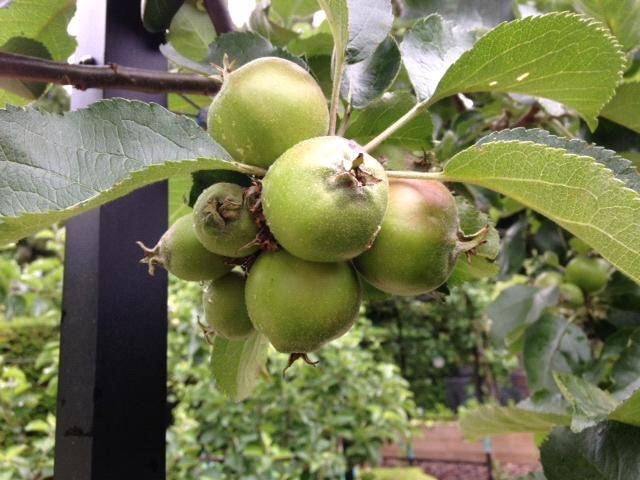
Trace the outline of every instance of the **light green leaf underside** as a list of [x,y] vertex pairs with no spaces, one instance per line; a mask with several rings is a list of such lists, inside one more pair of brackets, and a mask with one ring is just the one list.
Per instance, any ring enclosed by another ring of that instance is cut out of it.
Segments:
[[625,57],[619,44],[601,24],[584,16],[564,12],[526,18],[502,24],[482,37],[471,49],[467,51],[449,68],[440,81],[431,102],[459,92],[471,92],[490,91],[528,94],[552,99],[577,110],[593,130],[597,124],[597,114],[611,98],[624,70]]
[[218,336],[214,338],[212,349],[211,364],[212,373],[218,389],[235,401],[240,401],[248,397],[252,392],[256,385],[266,360],[269,343],[265,336],[254,331],[246,340],[226,340]]
[[623,126],[640,133],[640,80],[636,80],[622,83],[618,88],[614,97],[604,108],[601,113],[602,116]]
[[190,3],[186,2],[180,8],[171,21],[167,39],[179,53],[195,61],[200,61],[207,55],[209,44],[214,41],[216,37],[216,33],[211,21],[206,11],[200,9]]
[[554,427],[560,425],[570,425],[570,416],[529,410],[513,406],[502,406],[484,405],[465,413],[460,420],[460,426],[465,437],[470,440],[476,440],[486,436],[518,432],[539,432],[544,433],[548,432]]
[[640,281],[640,195],[593,157],[570,153],[566,150],[524,140],[520,141],[497,141],[477,144],[457,154],[445,165],[444,176],[447,180],[473,183],[502,193],[543,214],[590,245],[619,269],[636,281]]
[[115,199],[145,185],[171,177],[188,174],[193,171],[213,168],[243,171],[243,166],[232,161],[227,153],[190,119],[172,113],[158,105],[119,99],[97,102],[88,108],[61,115],[11,107],[7,110],[0,110],[0,244],[12,242],[45,226],[67,218]]
[[615,409],[618,403],[608,392],[602,390],[596,386],[576,376],[570,374],[554,373],[553,377],[562,395],[570,405],[572,412],[571,430],[575,432],[579,432],[589,427],[593,426],[597,423],[606,419],[611,411]]

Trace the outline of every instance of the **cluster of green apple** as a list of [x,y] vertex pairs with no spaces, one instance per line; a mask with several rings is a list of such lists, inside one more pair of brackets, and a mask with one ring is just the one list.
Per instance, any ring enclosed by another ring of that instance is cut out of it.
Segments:
[[587,256],[590,248],[574,237],[571,246],[579,252],[564,268],[562,272],[555,270],[548,270],[538,275],[533,284],[539,288],[558,287],[561,300],[570,307],[579,308],[585,304],[585,296],[598,294],[605,288],[609,280],[611,267],[604,259]]
[[204,190],[195,203],[193,213],[176,221],[144,259],[152,267],[158,263],[181,279],[207,282],[203,292],[205,320],[214,333],[228,339],[243,339],[255,329],[267,336],[277,350],[300,358],[347,332],[357,318],[365,283],[390,294],[413,295],[429,292],[447,281],[459,254],[466,249],[459,238],[459,223],[455,200],[447,188],[439,182],[389,179],[382,165],[355,142],[338,136],[328,136],[329,113],[324,95],[312,76],[300,66],[284,59],[267,57],[249,62],[236,70],[224,72],[222,88],[210,106],[208,121],[209,134],[238,162],[266,169],[266,175],[247,188],[231,183],[217,183]]

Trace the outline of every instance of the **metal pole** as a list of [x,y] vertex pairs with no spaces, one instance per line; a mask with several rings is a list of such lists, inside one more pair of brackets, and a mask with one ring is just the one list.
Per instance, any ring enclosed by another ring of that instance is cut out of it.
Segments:
[[[150,278],[137,262],[140,255],[135,240],[153,243],[167,227],[167,185],[163,182],[140,190],[108,205],[82,215],[68,222],[64,283],[55,461],[55,480],[160,480],[165,478],[165,432],[167,423],[166,386],[167,282],[164,274]],[[162,70],[167,68],[157,49],[159,38],[151,36],[142,29],[138,3],[127,0],[85,0],[78,3],[80,29],[78,55],[92,55],[99,65],[109,62]],[[110,90],[104,91],[73,92],[72,107],[77,108],[90,104],[101,96],[105,98],[117,96],[165,103],[165,96]]]

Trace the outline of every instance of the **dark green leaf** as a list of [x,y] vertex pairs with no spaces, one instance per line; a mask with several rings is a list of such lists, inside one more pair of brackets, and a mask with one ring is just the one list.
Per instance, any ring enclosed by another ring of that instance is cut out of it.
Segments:
[[572,415],[571,430],[575,432],[580,432],[586,428],[594,426],[597,423],[606,419],[610,413],[617,407],[618,401],[608,393],[578,377],[570,374],[554,373],[553,376],[562,396],[566,399],[572,410]]
[[[392,94],[386,94],[380,99],[372,103],[365,110],[353,112],[350,123],[345,136],[363,145],[385,130],[388,126],[407,112],[415,103],[414,97],[410,93],[398,91]],[[416,149],[429,148],[432,143],[432,135],[433,127],[430,115],[425,112],[394,133],[386,142],[403,146],[408,149]]]
[[617,389],[621,389],[637,380],[640,376],[640,329],[636,329],[629,339],[629,343],[620,355],[619,359],[615,363],[612,372],[612,376]]
[[640,478],[640,428],[616,422],[607,421],[585,430],[577,434],[572,432],[567,428],[555,428],[541,448],[541,459],[546,477],[550,480],[628,480]]
[[400,52],[396,43],[392,37],[387,37],[376,49],[371,55],[361,62],[352,64],[346,66],[341,86],[341,94],[343,98],[350,100],[352,106],[356,109],[363,109],[380,96],[390,87],[399,72],[401,61]]
[[184,0],[141,0],[141,16],[144,27],[149,31],[155,33],[163,32],[168,28],[173,17],[179,9]]
[[0,111],[0,189],[0,245],[14,241],[41,228],[113,200],[145,185],[167,178],[205,169],[225,169],[241,171],[247,167],[232,161],[227,153],[210,138],[208,134],[190,119],[176,115],[157,105],[117,99],[98,102],[87,108],[62,115],[56,115],[32,109],[11,108]]
[[373,54],[378,45],[385,40],[390,32],[394,17],[390,0],[347,0],[348,8],[348,21],[349,39],[346,48],[346,57],[347,63],[355,63],[363,61]]
[[466,29],[479,28],[491,28],[502,22],[512,18],[511,2],[502,0],[403,0],[402,19],[416,19],[437,13],[458,25],[462,26]]
[[261,57],[272,56],[283,58],[291,61],[306,69],[306,64],[299,58],[291,54],[287,51],[279,47],[275,47],[265,38],[253,32],[230,32],[220,36],[210,45],[209,50],[204,63],[222,66],[224,53],[228,55],[230,61],[235,62],[235,69],[250,61]]
[[443,19],[440,15],[434,14],[422,19],[415,23],[405,36],[400,46],[404,64],[414,87],[420,100],[431,98],[434,94],[442,77],[450,66],[456,62],[461,55],[472,47],[475,41],[475,37],[471,32]]
[[214,338],[212,348],[211,365],[213,376],[216,381],[217,388],[235,401],[240,401],[248,397],[252,392],[265,366],[269,343],[264,335],[254,332],[246,340],[226,340],[218,336]]
[[526,326],[538,321],[545,309],[558,303],[559,297],[559,290],[553,287],[541,290],[527,285],[515,285],[504,290],[486,309],[486,314],[491,321],[490,335],[493,341],[497,345],[505,344],[509,347],[519,340],[525,330]]
[[530,390],[534,391],[544,389],[554,392],[557,388],[552,376],[552,372],[572,373],[574,367],[590,359],[590,346],[587,338],[580,328],[561,317],[549,314],[545,314],[542,318],[528,327],[525,333],[523,356]]

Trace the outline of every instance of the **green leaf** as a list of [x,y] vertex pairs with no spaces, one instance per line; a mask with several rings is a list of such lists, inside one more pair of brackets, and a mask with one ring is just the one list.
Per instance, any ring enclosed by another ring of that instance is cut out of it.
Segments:
[[416,22],[406,34],[400,46],[403,61],[419,100],[428,99],[434,95],[441,79],[447,70],[462,54],[473,46],[476,37],[470,32],[451,22],[444,20],[440,15],[434,14]]
[[616,388],[621,389],[637,380],[640,376],[640,329],[638,329],[629,337],[629,343],[613,366],[612,375]]
[[459,195],[455,197],[458,213],[460,228],[465,235],[471,235],[479,231],[486,226],[490,227],[486,242],[479,246],[476,253],[478,255],[492,260],[496,258],[499,252],[500,246],[500,236],[493,223],[489,218],[487,214],[481,211],[466,198]]
[[304,55],[308,58],[311,57],[324,55],[331,56],[333,49],[333,38],[331,33],[323,32],[321,31],[307,37],[302,37],[294,40],[289,43],[288,46],[289,51],[295,55],[301,56]]
[[37,419],[29,422],[23,429],[27,432],[48,433],[51,429],[48,423],[41,419]]
[[213,64],[222,66],[224,53],[228,55],[230,61],[235,62],[234,69],[250,61],[261,57],[272,56],[283,58],[291,61],[307,69],[305,62],[282,48],[273,46],[267,39],[253,32],[229,32],[218,37],[209,47],[209,52],[206,57],[204,63],[208,65]]
[[551,412],[536,411],[516,406],[505,406],[483,405],[464,413],[460,419],[460,426],[463,434],[468,440],[473,441],[489,436],[517,432],[534,432],[547,433],[557,425],[568,425],[570,421],[569,416]]
[[175,113],[197,117],[202,109],[208,108],[212,100],[212,97],[201,95],[179,95],[171,92],[168,96],[168,109]]
[[247,167],[232,161],[227,153],[210,138],[208,134],[188,118],[176,115],[157,105],[119,99],[96,102],[87,108],[62,115],[51,114],[33,109],[21,109],[13,107],[0,111],[0,193],[0,244],[9,243],[36,231],[40,228],[70,217],[120,197],[138,188],[160,180],[198,170],[217,168],[241,171]]
[[479,256],[473,256],[468,260],[463,256],[457,259],[456,264],[447,282],[448,287],[458,286],[468,282],[485,278],[495,277],[499,272],[499,266],[494,262],[488,260],[487,258]]
[[546,389],[554,392],[557,388],[552,376],[552,372],[560,372],[571,373],[574,367],[590,359],[590,346],[586,336],[582,330],[561,317],[549,314],[545,314],[541,319],[529,326],[525,332],[523,355],[525,369],[527,374],[528,384],[531,391]]
[[208,52],[209,45],[216,39],[216,33],[210,18],[207,13],[189,2],[185,2],[180,8],[172,19],[167,36],[167,40],[175,49],[179,53],[194,61],[200,61],[204,59]]
[[268,3],[258,3],[249,18],[249,26],[251,30],[258,33],[268,39],[277,46],[285,46],[291,41],[299,37],[299,33],[293,30],[286,28],[271,20],[269,16],[270,7]]
[[[75,40],[67,34],[67,26],[75,11],[75,0],[13,0],[6,8],[0,8],[0,45],[4,45],[14,37],[24,37],[40,43],[45,47],[53,60],[64,61],[74,52],[76,45]],[[25,99],[9,92],[0,89],[0,108],[6,104],[23,105],[27,103]]]
[[553,377],[562,395],[568,402],[572,410],[572,415],[571,430],[575,432],[580,432],[586,428],[594,426],[597,423],[606,419],[611,411],[615,409],[619,402],[613,396],[594,385],[574,375],[554,372]]
[[608,419],[640,427],[640,389],[637,389],[621,402],[609,415]]
[[[48,50],[41,42],[23,37],[13,37],[0,47],[0,51],[20,54],[38,58],[51,59],[51,55]],[[0,78],[0,88],[22,97],[30,101],[35,100],[43,94],[47,87],[47,83],[32,82],[9,78]]]
[[320,9],[317,0],[271,0],[271,9],[282,19],[285,24],[289,25],[294,18],[306,18],[312,15]]
[[356,109],[363,109],[386,91],[394,81],[400,69],[401,61],[400,52],[394,39],[389,36],[376,49],[369,57],[358,63],[351,64],[346,66],[342,80],[341,89],[341,94],[343,98],[350,100],[352,107]]
[[390,32],[394,17],[390,0],[347,0],[348,8],[348,21],[349,39],[346,48],[346,59],[348,63],[359,63],[372,55],[379,44],[385,40]]
[[[349,126],[344,137],[354,140],[363,145],[375,137],[403,115],[415,104],[415,98],[407,92],[398,91],[386,94],[380,99],[369,105],[365,110],[353,112]],[[429,114],[425,112],[412,120],[406,125],[394,133],[385,143],[400,145],[408,149],[416,149],[429,148],[432,144],[433,125]]]
[[640,133],[640,80],[635,80],[622,83],[618,88],[613,98],[604,108],[601,113],[602,116],[623,126]]
[[5,8],[0,8],[0,45],[4,44],[13,37],[25,37],[39,42],[47,48],[53,60],[65,60],[75,51],[76,41],[67,34],[67,26],[75,11],[75,0],[14,0]]
[[254,389],[266,362],[269,343],[265,336],[257,332],[253,332],[246,340],[226,340],[218,336],[214,338],[212,347],[211,368],[218,389],[235,401],[240,401],[248,397]]
[[179,9],[184,0],[141,0],[141,17],[143,25],[149,32],[158,33],[163,32],[168,28],[173,17]]
[[550,480],[623,480],[640,478],[640,429],[635,427],[615,422],[607,421],[576,434],[565,428],[555,428],[541,448],[541,459],[546,477]]
[[625,48],[625,50],[633,50],[640,45],[640,2],[637,0],[576,0],[578,9],[584,13],[604,23],[619,40]]
[[630,162],[608,151],[579,141],[564,139],[536,130],[515,129],[488,136],[473,146],[457,154],[444,167],[445,180],[471,183],[500,192],[544,215],[591,246],[620,270],[636,281],[640,283],[640,246],[637,240],[640,236],[640,184],[637,173]]
[[542,316],[544,309],[556,305],[559,299],[559,292],[557,288],[549,288],[541,290],[528,285],[515,285],[504,290],[492,303],[487,306],[486,315],[491,321],[490,337],[495,344],[510,347],[520,340],[527,326],[537,321]]
[[[479,39],[472,48],[462,53],[470,44],[469,32],[456,32],[454,26],[434,15],[418,23],[419,32],[410,31],[401,47],[405,64],[420,99],[428,99],[430,104],[455,93],[488,92],[521,93],[551,99],[577,110],[593,130],[597,126],[597,114],[611,98],[624,70],[625,57],[616,40],[598,23],[579,15],[564,12],[526,18],[502,24]],[[428,34],[426,22],[436,34]]]
[[177,220],[191,211],[191,209],[188,205],[188,197],[190,189],[191,189],[192,181],[190,176],[183,175],[170,178],[168,184],[169,182],[169,225],[171,225]]
[[466,29],[479,28],[490,28],[513,17],[511,3],[503,0],[403,0],[402,19],[416,19],[437,13],[456,24]]

